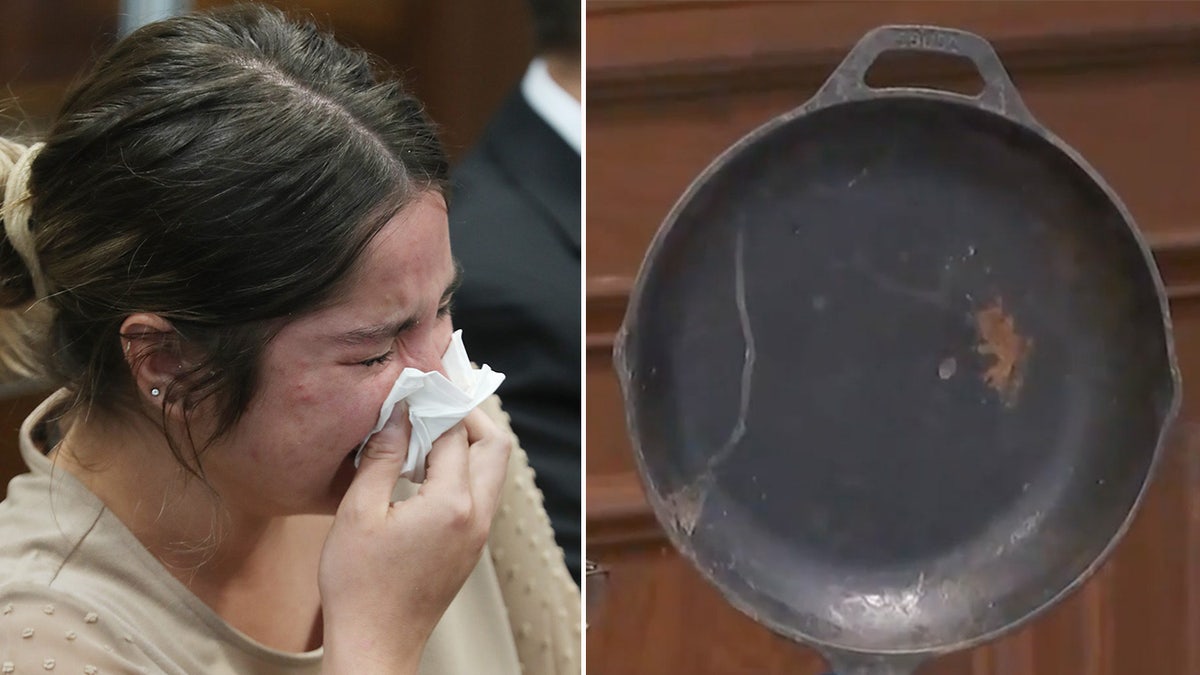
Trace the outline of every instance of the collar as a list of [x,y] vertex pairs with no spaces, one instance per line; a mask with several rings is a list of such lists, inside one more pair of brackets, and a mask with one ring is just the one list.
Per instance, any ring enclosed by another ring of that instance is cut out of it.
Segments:
[[521,82],[521,91],[527,103],[577,154],[581,154],[582,140],[582,105],[551,78],[545,60],[539,57],[531,62]]

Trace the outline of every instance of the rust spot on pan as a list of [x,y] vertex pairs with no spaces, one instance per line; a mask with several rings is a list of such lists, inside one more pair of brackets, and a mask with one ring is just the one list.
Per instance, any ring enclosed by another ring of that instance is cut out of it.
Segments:
[[1011,407],[1016,403],[1023,379],[1023,370],[1033,345],[1032,339],[1024,337],[1018,333],[1014,317],[1005,312],[1001,298],[997,299],[974,314],[980,341],[975,350],[980,354],[992,358],[992,362],[983,375],[984,382],[998,393],[1005,405]]

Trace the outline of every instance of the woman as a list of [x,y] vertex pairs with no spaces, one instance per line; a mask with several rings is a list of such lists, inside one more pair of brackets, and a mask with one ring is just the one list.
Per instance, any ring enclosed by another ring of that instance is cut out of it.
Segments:
[[0,142],[5,241],[0,242],[0,301],[16,311],[5,363],[52,378],[63,386],[23,424],[20,441],[30,472],[14,480],[0,509],[0,672],[333,673],[579,673],[579,596],[557,550],[527,465],[494,398],[435,441],[421,488],[397,487],[410,430],[400,415],[369,440],[357,472],[352,457],[374,426],[383,400],[402,369],[437,370],[452,336],[449,304],[458,273],[449,248],[443,189],[447,160],[418,103],[395,83],[375,79],[368,59],[308,25],[292,24],[273,9],[244,7],[150,24],[115,46],[71,93],[43,143]]

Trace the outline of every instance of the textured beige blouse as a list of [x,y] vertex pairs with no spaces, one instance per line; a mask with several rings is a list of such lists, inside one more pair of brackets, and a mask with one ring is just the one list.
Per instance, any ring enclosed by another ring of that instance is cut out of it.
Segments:
[[[21,453],[30,471],[11,481],[6,499],[0,503],[0,673],[41,673],[300,674],[319,674],[322,652],[284,653],[261,645],[227,624],[168,572],[102,503],[67,472],[53,469],[42,448],[43,421],[65,395],[61,391],[43,402],[21,426]],[[514,446],[500,507],[485,554],[433,633],[422,659],[421,675],[573,675],[581,672],[581,597],[558,550],[524,451]],[[493,419],[512,430],[495,396],[481,406]],[[397,496],[414,489],[403,481]]]

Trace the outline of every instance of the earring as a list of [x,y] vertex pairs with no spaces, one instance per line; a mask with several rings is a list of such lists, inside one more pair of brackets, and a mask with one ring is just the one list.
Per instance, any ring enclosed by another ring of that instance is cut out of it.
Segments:
[[126,341],[124,345],[124,351],[127,355],[129,353],[131,345],[131,341]]
[[159,396],[160,392],[159,388],[155,387],[150,390],[151,395],[155,397]]

